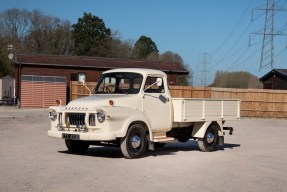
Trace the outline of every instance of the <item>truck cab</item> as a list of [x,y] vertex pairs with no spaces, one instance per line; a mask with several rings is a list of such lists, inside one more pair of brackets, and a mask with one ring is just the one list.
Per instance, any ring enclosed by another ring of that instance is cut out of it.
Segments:
[[[165,73],[157,70],[147,69],[115,69],[104,72],[97,84],[95,90],[91,91],[90,96],[73,100],[66,106],[50,106],[49,116],[51,120],[51,128],[48,132],[48,136],[64,139],[67,147],[71,152],[80,153],[84,152],[88,149],[89,145],[101,145],[106,144],[119,146],[125,158],[137,158],[142,156],[147,148],[154,149],[155,143],[164,143],[172,140],[187,141],[193,137],[193,130],[200,129],[203,127],[206,131],[209,125],[214,124],[212,120],[207,124],[201,123],[205,120],[199,120],[201,126],[192,121],[175,121],[175,111],[178,107],[171,97],[167,81],[167,77]],[[223,127],[221,122],[218,129],[217,126],[213,139],[220,138]],[[220,140],[218,139],[215,144],[211,151],[215,149]],[[202,134],[199,134],[195,131],[198,137],[206,137]],[[194,129],[195,124],[198,126]]]

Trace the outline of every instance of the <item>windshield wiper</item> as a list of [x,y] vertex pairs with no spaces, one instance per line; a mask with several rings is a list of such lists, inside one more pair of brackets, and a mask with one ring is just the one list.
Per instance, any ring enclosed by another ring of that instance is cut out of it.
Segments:
[[119,88],[118,89],[127,95],[129,94],[125,91]]
[[127,95],[128,95],[128,93],[122,89],[121,89],[116,85],[111,84],[104,87],[104,90],[105,88],[108,92],[109,93],[114,93],[116,92],[112,92],[109,87],[112,87],[118,90],[119,90]]

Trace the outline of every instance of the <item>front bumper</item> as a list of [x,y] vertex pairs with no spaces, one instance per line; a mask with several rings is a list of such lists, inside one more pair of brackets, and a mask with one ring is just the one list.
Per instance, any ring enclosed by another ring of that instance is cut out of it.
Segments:
[[80,132],[63,131],[53,130],[48,130],[48,136],[56,138],[61,138],[62,140],[63,136],[62,138],[63,133],[68,134],[76,134],[80,136],[80,140],[91,141],[112,141],[117,139],[115,138],[117,138],[115,133],[105,133],[97,131],[89,132],[84,132],[86,133]]

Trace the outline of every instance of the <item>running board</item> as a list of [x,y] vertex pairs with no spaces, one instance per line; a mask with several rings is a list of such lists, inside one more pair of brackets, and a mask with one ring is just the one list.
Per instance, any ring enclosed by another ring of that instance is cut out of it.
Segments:
[[149,141],[148,148],[150,150],[154,150],[154,143],[159,142],[167,143],[169,142],[173,142],[177,141],[172,137],[160,136],[155,136],[154,138],[153,136],[153,141]]
[[153,138],[153,142],[165,142],[170,141],[174,141],[176,140],[172,137],[160,136],[156,136]]

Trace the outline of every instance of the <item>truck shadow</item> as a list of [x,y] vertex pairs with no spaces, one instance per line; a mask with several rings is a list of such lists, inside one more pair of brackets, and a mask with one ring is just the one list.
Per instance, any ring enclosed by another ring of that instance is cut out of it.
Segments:
[[72,153],[69,151],[68,150],[64,151],[59,151],[57,152],[71,155],[73,155],[89,156],[94,157],[111,158],[123,158],[123,156],[119,148],[117,147],[110,147],[104,146],[106,147],[100,146],[90,146],[90,148],[83,154],[76,154]]
[[[190,140],[190,141],[183,143],[169,143],[164,146],[166,147],[159,148],[155,148],[155,150],[153,151],[147,150],[142,158],[151,157],[170,155],[176,155],[177,152],[184,151],[199,151],[198,145],[196,141],[194,141]],[[69,150],[63,151],[59,151],[57,152],[67,154],[74,155],[78,155],[95,157],[108,158],[124,158],[119,148],[117,147],[110,147],[104,146],[106,147],[100,146],[91,146],[87,151],[86,153],[82,154],[74,154],[68,151]],[[219,151],[223,151],[226,149],[233,149],[242,145],[238,144],[233,144],[227,143],[218,149]]]
[[226,143],[221,147],[220,146],[219,150],[230,149],[237,148],[235,147],[239,147],[242,145],[238,144],[234,144]]
[[[155,151],[148,151],[147,154],[149,156],[153,156],[170,155],[174,155],[178,152],[183,151],[200,151],[198,146],[197,141],[194,141],[190,140],[190,141],[183,143],[166,144],[166,146],[162,148],[156,148]],[[219,151],[223,151],[226,149],[233,149],[242,145],[238,144],[235,144],[225,143],[224,145],[219,147],[218,150]]]

